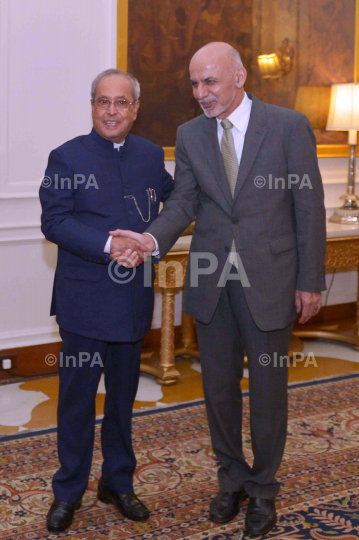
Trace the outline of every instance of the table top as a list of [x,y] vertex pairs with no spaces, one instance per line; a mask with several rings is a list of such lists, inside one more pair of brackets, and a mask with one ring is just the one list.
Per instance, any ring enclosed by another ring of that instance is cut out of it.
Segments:
[[352,237],[359,236],[359,225],[349,224],[342,224],[330,222],[327,219],[327,238]]
[[[359,236],[359,226],[343,224],[333,223],[326,220],[327,232],[327,238],[352,237]],[[189,251],[192,238],[192,234],[188,236],[184,236],[179,238],[170,251],[172,252],[177,251],[181,252],[184,251]]]
[[178,251],[189,251],[192,238],[192,235],[187,235],[189,236],[184,236],[180,237],[170,250],[171,252]]

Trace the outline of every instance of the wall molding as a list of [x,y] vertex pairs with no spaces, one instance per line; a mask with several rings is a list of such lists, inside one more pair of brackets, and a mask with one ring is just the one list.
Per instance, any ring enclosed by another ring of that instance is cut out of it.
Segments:
[[47,242],[45,238],[42,236],[37,236],[39,237],[25,238],[3,238],[5,239],[0,238],[0,245],[13,245],[20,244],[25,245],[32,244],[36,244],[40,242]]
[[27,244],[42,242],[47,242],[42,233],[41,228],[39,223],[23,223],[25,224],[4,225],[6,226],[0,224],[0,245]]
[[8,180],[9,152],[9,95],[10,91],[9,84],[9,34],[10,18],[9,14],[10,10],[10,0],[0,0],[0,33],[1,37],[0,44],[0,84],[2,96],[0,102],[0,115],[1,119],[0,128],[0,192],[5,188],[7,178]]
[[23,347],[57,342],[61,340],[57,325],[55,328],[52,326],[46,327],[34,328],[27,330],[20,331],[20,330],[0,333],[0,350],[5,350],[19,347]]
[[[61,144],[66,140],[81,134],[83,127],[76,133],[76,128],[65,114],[60,115],[65,119],[58,132],[58,127],[54,127],[49,148],[46,144],[47,140],[45,136],[35,137],[35,141],[27,140],[39,129],[33,119],[25,119],[25,124],[16,135],[15,120],[19,115],[14,113],[18,96],[21,95],[22,81],[28,84],[32,79],[31,71],[44,69],[44,73],[55,72],[56,54],[72,56],[69,47],[64,46],[64,53],[58,50],[58,38],[47,37],[52,24],[56,23],[56,12],[60,13],[60,29],[62,19],[69,18],[72,48],[78,43],[80,54],[89,37],[83,31],[83,18],[77,9],[66,10],[66,4],[71,4],[66,0],[56,11],[41,7],[42,1],[32,9],[25,5],[7,0],[0,0],[0,82],[1,88],[0,113],[0,199],[37,198],[42,175],[46,165],[46,158],[51,149]],[[101,52],[101,57],[97,56],[94,62],[96,67],[92,67],[88,57],[85,63],[85,76],[94,77],[100,70],[116,66],[117,44],[117,0],[107,0],[98,7],[98,0],[82,0],[80,4],[84,9],[89,3],[89,28],[94,29],[98,23],[100,27],[100,35],[96,38]],[[26,13],[31,13],[31,20],[36,20],[31,11],[39,12],[38,24],[43,21],[44,32],[37,25],[25,47],[34,50],[33,59],[27,61],[23,77],[17,75],[13,66],[24,61],[24,28],[30,29],[25,21]],[[89,89],[79,88],[80,96],[86,97],[86,117],[82,106],[81,125],[86,125],[86,133],[90,126]],[[17,157],[15,146],[16,142],[24,146],[26,155],[31,154],[30,166],[21,162],[21,156]],[[67,75],[66,69],[70,70],[68,76],[76,80],[76,63],[72,61],[69,68],[62,63],[61,68],[64,72],[64,85]],[[40,112],[40,125],[43,129],[47,105]],[[36,49],[41,46],[41,61],[37,60]],[[61,129],[67,134],[62,141]],[[54,137],[55,130],[59,135]],[[49,22],[49,28],[44,22]],[[48,50],[45,46],[49,42]],[[64,102],[66,108],[66,97]]]
[[[12,200],[19,199],[30,199],[39,198],[39,194],[38,190],[35,192],[24,192],[16,193],[4,192],[0,193],[0,200],[9,200],[14,199]],[[40,185],[40,183],[38,187],[39,189]]]

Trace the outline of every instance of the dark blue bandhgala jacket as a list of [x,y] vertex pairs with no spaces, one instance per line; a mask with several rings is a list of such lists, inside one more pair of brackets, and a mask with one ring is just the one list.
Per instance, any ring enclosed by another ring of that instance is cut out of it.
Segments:
[[[40,189],[40,198],[42,206],[42,232],[48,240],[58,245],[58,259],[55,277],[51,311],[51,315],[56,315],[59,326],[71,332],[98,340],[131,342],[142,339],[151,326],[154,298],[153,287],[144,286],[144,265],[137,267],[135,277],[128,282],[131,270],[113,264],[104,250],[110,231],[119,228],[143,232],[157,216],[160,202],[168,198],[173,186],[173,178],[165,171],[163,149],[143,138],[130,134],[126,137],[124,146],[119,151],[113,147],[113,143],[104,139],[93,129],[89,135],[81,136],[67,142],[51,152],[43,183]],[[134,200],[126,197],[130,195],[134,196],[145,221],[149,216],[148,187],[156,192],[156,201],[151,202],[151,219],[147,223],[142,220]],[[113,278],[109,276],[109,267]]]

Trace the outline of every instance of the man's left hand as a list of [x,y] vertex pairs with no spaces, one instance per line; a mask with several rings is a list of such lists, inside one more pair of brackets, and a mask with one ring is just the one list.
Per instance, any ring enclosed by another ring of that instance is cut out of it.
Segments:
[[110,233],[113,237],[110,246],[110,259],[112,260],[116,259],[118,264],[127,267],[132,267],[137,266],[147,261],[147,256],[151,251],[145,244],[138,240]]
[[301,324],[305,323],[312,317],[318,313],[321,307],[321,292],[308,292],[297,290],[295,292],[295,302],[297,313],[302,312],[299,322]]

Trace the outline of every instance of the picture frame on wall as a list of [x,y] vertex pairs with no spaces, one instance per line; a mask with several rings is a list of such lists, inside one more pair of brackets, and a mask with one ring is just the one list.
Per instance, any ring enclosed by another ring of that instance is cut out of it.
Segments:
[[359,82],[359,0],[275,0],[268,2],[260,0],[196,0],[118,0],[117,23],[117,67],[135,74],[141,85],[141,105],[134,129],[135,133],[163,146],[166,160],[173,160],[177,127],[202,113],[200,106],[193,97],[189,79],[188,65],[193,53],[208,42],[225,40],[238,50],[248,73],[245,89],[263,101],[298,110],[308,116],[317,140],[318,157],[344,157],[349,155],[346,132],[326,131],[331,85],[336,83]]

